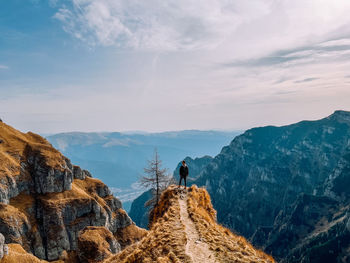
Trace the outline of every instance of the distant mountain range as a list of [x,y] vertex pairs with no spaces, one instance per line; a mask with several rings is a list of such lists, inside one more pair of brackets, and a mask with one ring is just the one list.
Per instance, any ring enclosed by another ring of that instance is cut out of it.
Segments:
[[[187,158],[190,170],[189,183],[205,186],[211,196],[214,207],[217,211],[218,221],[238,233],[250,239],[254,244],[273,256],[281,263],[315,263],[350,262],[350,112],[337,111],[328,117],[315,121],[303,121],[295,124],[279,127],[270,126],[250,129],[236,138],[227,146],[223,147],[220,153],[213,158]],[[137,206],[133,204],[132,215]],[[177,177],[177,170],[173,173]]]
[[234,131],[230,132],[214,131],[185,130],[187,131],[180,131],[156,133],[130,132],[125,133],[113,132],[89,133],[76,132],[55,134],[46,137],[53,146],[58,149],[75,163],[87,169],[96,177],[104,181],[118,197],[122,200],[124,208],[128,210],[133,199],[144,191],[136,184],[139,178],[143,173],[143,169],[147,164],[147,160],[152,159],[156,147],[163,162],[163,167],[169,168],[169,174],[175,169],[178,162],[185,156],[189,156],[194,157],[206,155],[216,155],[224,145],[228,144],[240,132]]

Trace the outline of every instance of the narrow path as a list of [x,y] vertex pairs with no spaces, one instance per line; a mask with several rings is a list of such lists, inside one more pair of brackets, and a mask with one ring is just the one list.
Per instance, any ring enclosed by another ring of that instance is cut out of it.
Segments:
[[192,258],[193,263],[214,263],[216,262],[214,253],[210,250],[208,244],[201,240],[193,222],[189,216],[187,209],[187,196],[184,192],[179,197],[180,212],[181,220],[185,227],[185,229],[187,240],[186,248],[185,253]]

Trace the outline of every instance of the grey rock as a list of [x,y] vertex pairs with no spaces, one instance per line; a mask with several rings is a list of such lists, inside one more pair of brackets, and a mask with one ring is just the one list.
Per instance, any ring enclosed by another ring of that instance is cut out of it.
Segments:
[[82,170],[79,166],[75,166],[74,164],[73,169],[74,179],[79,179],[84,180],[86,176],[86,172]]
[[0,233],[0,259],[2,259],[4,255],[4,252],[5,240],[4,236]]
[[[343,252],[349,247],[344,211],[347,211],[350,204],[350,132],[350,112],[338,111],[328,117],[317,121],[305,121],[286,126],[278,127],[269,126],[251,129],[238,136],[215,157],[200,173],[193,183],[206,187],[212,199],[214,207],[218,213],[218,221],[244,236],[282,262],[333,262],[330,258],[342,263]],[[315,232],[324,229],[318,226],[322,223],[327,231]],[[302,248],[310,252],[308,254],[297,248]],[[337,218],[339,214],[344,216],[342,219]],[[316,229],[311,228],[313,224],[317,225]],[[324,241],[328,236],[329,242]],[[328,219],[323,223],[324,217]],[[329,207],[329,211],[323,208]],[[302,194],[304,199],[300,199]]]

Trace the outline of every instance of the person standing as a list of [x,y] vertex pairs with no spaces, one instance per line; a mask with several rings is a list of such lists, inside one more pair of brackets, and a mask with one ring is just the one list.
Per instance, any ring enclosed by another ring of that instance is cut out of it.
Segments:
[[186,190],[186,179],[189,173],[189,170],[187,165],[186,164],[185,159],[184,161],[183,159],[182,164],[179,171],[180,179],[178,188],[180,188],[182,179],[184,179],[185,188]]

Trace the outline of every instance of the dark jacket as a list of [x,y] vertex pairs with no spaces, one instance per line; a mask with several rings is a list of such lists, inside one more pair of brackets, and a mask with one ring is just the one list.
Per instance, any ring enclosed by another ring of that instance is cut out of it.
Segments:
[[185,177],[187,177],[189,173],[188,166],[185,166],[181,165],[180,170],[180,176]]

